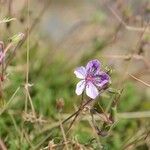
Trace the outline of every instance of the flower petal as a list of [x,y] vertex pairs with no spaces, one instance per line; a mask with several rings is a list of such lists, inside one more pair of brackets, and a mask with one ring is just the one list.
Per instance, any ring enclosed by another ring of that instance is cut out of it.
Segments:
[[99,72],[100,71],[100,67],[101,65],[99,61],[95,59],[96,60],[89,61],[87,65],[86,64],[86,69],[88,73],[90,73],[94,74]]
[[110,82],[110,78],[108,74],[104,72],[100,72],[100,73],[94,76],[94,84],[99,87],[103,87],[105,85]]
[[99,87],[102,87],[108,83],[108,80],[105,80],[100,83],[96,85]]
[[90,82],[89,82],[86,87],[86,92],[87,96],[91,97],[89,98],[95,99],[98,95],[99,93],[96,87]]
[[84,79],[86,75],[86,71],[85,67],[81,66],[81,67],[76,68],[74,72],[74,74],[75,74],[77,78]]
[[81,81],[77,83],[76,87],[76,91],[75,91],[77,95],[81,95],[83,91],[85,88],[85,80],[81,80]]

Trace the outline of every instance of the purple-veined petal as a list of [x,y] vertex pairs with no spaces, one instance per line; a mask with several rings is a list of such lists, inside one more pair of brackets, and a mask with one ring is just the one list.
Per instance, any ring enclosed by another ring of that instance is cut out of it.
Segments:
[[109,80],[110,79],[109,75],[105,72],[102,71],[98,74],[101,75],[103,79],[105,79]]
[[108,83],[110,81],[106,80],[104,80],[100,83],[96,84],[98,87],[102,87]]
[[101,65],[99,61],[95,59],[96,60],[89,61],[87,65],[86,66],[87,73],[89,73],[92,74],[90,73],[94,74],[99,72],[100,71],[100,67]]
[[87,96],[88,96],[93,99],[94,99],[98,96],[99,92],[97,88],[96,89],[95,85],[92,84],[94,83],[89,82],[86,86],[86,92]]
[[106,84],[110,82],[110,78],[108,74],[104,72],[100,72],[100,73],[94,76],[94,84],[99,87],[102,87]]
[[75,91],[77,95],[81,95],[85,88],[85,80],[82,80],[78,82],[76,86],[76,91]]
[[74,74],[75,74],[77,78],[84,79],[86,75],[86,71],[85,67],[81,66],[81,67],[76,68],[74,72]]

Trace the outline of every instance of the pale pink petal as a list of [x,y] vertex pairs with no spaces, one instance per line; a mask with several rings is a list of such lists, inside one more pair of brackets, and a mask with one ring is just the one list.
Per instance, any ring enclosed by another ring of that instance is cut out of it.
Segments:
[[90,82],[89,82],[86,87],[86,92],[87,96],[88,96],[93,99],[94,99],[98,96],[99,92],[97,88]]
[[76,76],[77,77],[81,79],[84,79],[86,75],[86,71],[85,67],[81,66],[81,67],[76,68],[74,72]]
[[81,80],[81,81],[77,83],[76,87],[76,91],[75,91],[77,95],[81,95],[85,88],[85,80]]

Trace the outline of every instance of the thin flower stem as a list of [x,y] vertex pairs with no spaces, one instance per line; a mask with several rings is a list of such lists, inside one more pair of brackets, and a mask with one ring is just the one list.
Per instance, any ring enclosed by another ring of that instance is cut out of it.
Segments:
[[25,101],[25,112],[27,112],[28,98],[28,91],[29,77],[29,56],[30,58],[29,53],[30,40],[29,27],[30,23],[29,8],[29,0],[27,0],[28,15],[27,18],[28,23],[27,24],[27,36],[28,34],[27,41],[27,45],[26,50],[27,48],[26,53],[26,64],[27,62],[26,67],[26,78],[25,76],[26,80],[26,87],[25,85],[26,91],[25,90],[26,94],[25,98],[26,96]]
[[60,115],[61,116],[59,112],[59,117],[60,127],[63,137],[65,145],[64,143],[64,145],[66,150],[69,150],[67,143],[67,141],[64,129],[62,125],[61,119]]
[[12,47],[13,43],[12,41],[9,45],[8,43],[8,46],[4,49],[4,53],[5,55],[7,51]]
[[35,116],[35,112],[34,107],[32,101],[32,99],[30,95],[28,87],[26,87],[26,90],[27,94],[31,107],[33,115]]
[[[70,123],[67,133],[68,134],[73,124],[77,118],[80,113],[80,110],[75,116],[71,123]],[[84,98],[84,93],[83,91],[81,98],[81,103],[79,109],[79,111],[82,107]]]
[[64,124],[65,123],[77,114],[84,109],[84,107],[92,101],[94,100],[90,99],[81,106],[83,107],[81,107],[75,112],[63,121],[62,124]]
[[20,87],[18,87],[10,99],[6,104],[4,108],[0,111],[0,115],[6,110],[16,95],[17,93],[20,89]]
[[92,127],[93,131],[93,132],[95,136],[96,141],[100,150],[102,149],[102,146],[99,139],[99,134],[98,136],[97,131],[93,123],[90,119],[88,119],[89,125]]
[[[101,110],[106,118],[109,123],[110,121],[110,120],[107,114],[103,108],[100,104],[99,102],[98,104]],[[97,113],[98,113],[98,112],[97,111]]]

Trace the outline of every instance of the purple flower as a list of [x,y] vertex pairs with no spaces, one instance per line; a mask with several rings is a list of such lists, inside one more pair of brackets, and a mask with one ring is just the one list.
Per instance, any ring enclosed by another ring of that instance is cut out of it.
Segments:
[[91,98],[94,99],[99,95],[99,90],[97,89],[104,89],[109,82],[110,82],[110,78],[108,74],[102,71],[100,71],[100,67],[101,65],[99,61],[97,60],[92,60],[91,62],[90,60],[86,66],[86,67],[81,66],[81,67],[76,68],[74,72],[77,78],[81,79],[82,80],[78,82],[76,86],[76,91],[75,91],[77,95],[81,95],[85,89],[86,94]]

